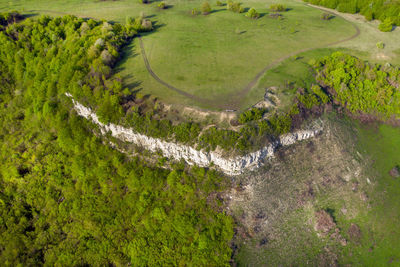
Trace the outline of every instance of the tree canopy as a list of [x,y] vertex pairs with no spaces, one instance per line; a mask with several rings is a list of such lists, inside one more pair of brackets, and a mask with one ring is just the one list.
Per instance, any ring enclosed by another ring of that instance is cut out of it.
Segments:
[[43,16],[34,21],[29,19],[16,24],[10,20],[0,33],[0,174],[0,262],[7,266],[57,265],[62,266],[91,265],[95,266],[120,265],[148,266],[167,265],[223,266],[228,264],[231,254],[229,243],[233,234],[233,222],[221,209],[215,194],[223,189],[226,181],[215,172],[195,167],[188,169],[178,163],[169,170],[150,166],[138,157],[128,157],[104,144],[91,124],[76,115],[69,100],[63,93],[70,92],[78,99],[95,107],[103,121],[115,120],[124,113],[119,101],[127,94],[118,78],[113,76],[111,70],[118,57],[120,47],[136,34],[139,24],[110,24],[104,21],[86,20],[70,16],[53,18]]

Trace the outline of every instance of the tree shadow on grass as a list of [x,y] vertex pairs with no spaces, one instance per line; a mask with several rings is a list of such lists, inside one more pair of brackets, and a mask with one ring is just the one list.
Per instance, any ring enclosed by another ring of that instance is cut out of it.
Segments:
[[22,14],[23,18],[26,19],[32,17],[38,16],[40,14],[38,13],[32,13],[28,14]]
[[119,72],[123,70],[122,64],[123,66],[129,58],[133,58],[137,56],[138,56],[138,54],[135,50],[135,46],[132,40],[131,42],[122,48],[120,55],[120,57],[115,67],[114,68],[114,72]]
[[211,10],[209,14],[211,14],[226,10],[227,9],[215,9]]
[[267,15],[269,13],[265,12],[262,12],[264,13],[259,13],[259,18],[261,18]]
[[337,221],[334,214],[335,214],[335,210],[331,208],[326,208],[325,210],[332,218],[333,221],[335,221],[333,222],[337,224]]
[[[125,63],[131,58],[133,58],[139,55],[135,50],[135,46],[132,40],[129,44],[122,48],[120,55],[120,57],[117,63],[113,69],[114,74],[121,74],[125,67]],[[127,73],[129,74],[121,75],[123,86],[129,88],[127,89],[134,90],[132,89],[137,88],[143,83],[140,81],[136,81],[134,80],[133,82],[127,83],[128,80],[132,80],[133,76],[134,77],[131,73]]]

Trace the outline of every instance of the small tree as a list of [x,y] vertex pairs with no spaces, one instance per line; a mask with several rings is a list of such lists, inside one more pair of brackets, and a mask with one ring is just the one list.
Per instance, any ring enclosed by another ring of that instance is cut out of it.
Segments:
[[204,15],[208,15],[211,11],[211,7],[209,3],[207,2],[203,2],[201,9],[203,14]]
[[285,6],[281,4],[274,4],[270,6],[270,9],[275,12],[283,12],[287,10],[286,6]]
[[385,45],[383,42],[379,42],[376,44],[377,48],[382,49],[386,46]]
[[254,8],[250,8],[246,14],[245,16],[246,16],[252,19],[256,19],[260,17],[260,15]]
[[393,23],[391,19],[390,18],[386,18],[379,26],[379,30],[383,32],[388,32],[392,31],[393,27]]
[[223,6],[223,3],[220,1],[216,1],[216,5],[219,6]]
[[242,13],[244,12],[244,8],[240,5],[242,4],[238,2],[234,2],[230,0],[228,0],[227,3],[227,9],[234,12],[238,13]]
[[193,8],[191,12],[192,15],[195,16],[200,14],[200,12],[197,8]]
[[158,5],[159,8],[162,9],[166,9],[167,7],[166,3],[163,1],[161,1]]
[[334,16],[332,14],[328,13],[322,13],[321,15],[321,19],[324,20],[329,20],[333,18]]

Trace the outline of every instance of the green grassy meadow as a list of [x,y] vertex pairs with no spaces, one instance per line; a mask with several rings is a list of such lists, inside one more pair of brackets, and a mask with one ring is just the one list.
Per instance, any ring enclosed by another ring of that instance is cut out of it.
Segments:
[[[125,49],[124,57],[116,68],[125,80],[126,85],[140,89],[143,94],[152,94],[169,103],[188,105],[198,105],[208,108],[218,109],[218,103],[228,101],[244,88],[260,71],[270,64],[288,55],[302,50],[323,47],[327,44],[353,36],[355,30],[350,23],[339,17],[326,21],[319,19],[322,11],[306,6],[302,3],[291,1],[278,1],[287,5],[289,11],[283,13],[283,21],[269,17],[269,6],[276,1],[247,1],[242,4],[245,8],[255,7],[262,16],[259,20],[248,19],[244,15],[227,11],[225,7],[217,7],[214,2],[210,2],[214,11],[208,15],[192,16],[190,12],[193,8],[200,8],[203,1],[166,1],[170,8],[163,10],[157,9],[157,2],[145,5],[132,1],[40,1],[0,1],[0,11],[15,9],[32,15],[47,14],[56,16],[66,13],[86,17],[91,17],[123,23],[128,16],[137,16],[142,12],[155,23],[156,30],[143,37],[144,46],[151,66],[155,73],[166,82],[186,92],[205,99],[210,99],[210,104],[198,103],[194,100],[180,95],[159,84],[148,74],[143,61],[137,39]],[[253,103],[263,96],[258,93],[251,93],[250,99]]]

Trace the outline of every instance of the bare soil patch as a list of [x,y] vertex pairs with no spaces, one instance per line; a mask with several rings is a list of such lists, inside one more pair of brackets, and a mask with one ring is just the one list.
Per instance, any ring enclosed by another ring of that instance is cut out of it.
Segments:
[[389,173],[392,177],[396,178],[400,177],[400,167],[398,166],[396,166],[392,168],[389,172]]
[[355,243],[359,243],[361,240],[362,235],[360,227],[356,224],[352,223],[348,230],[348,235],[351,241]]
[[315,212],[316,221],[315,226],[315,230],[320,232],[324,235],[325,235],[329,232],[336,227],[336,223],[334,221],[332,217],[329,213],[324,210],[320,210],[320,211]]

